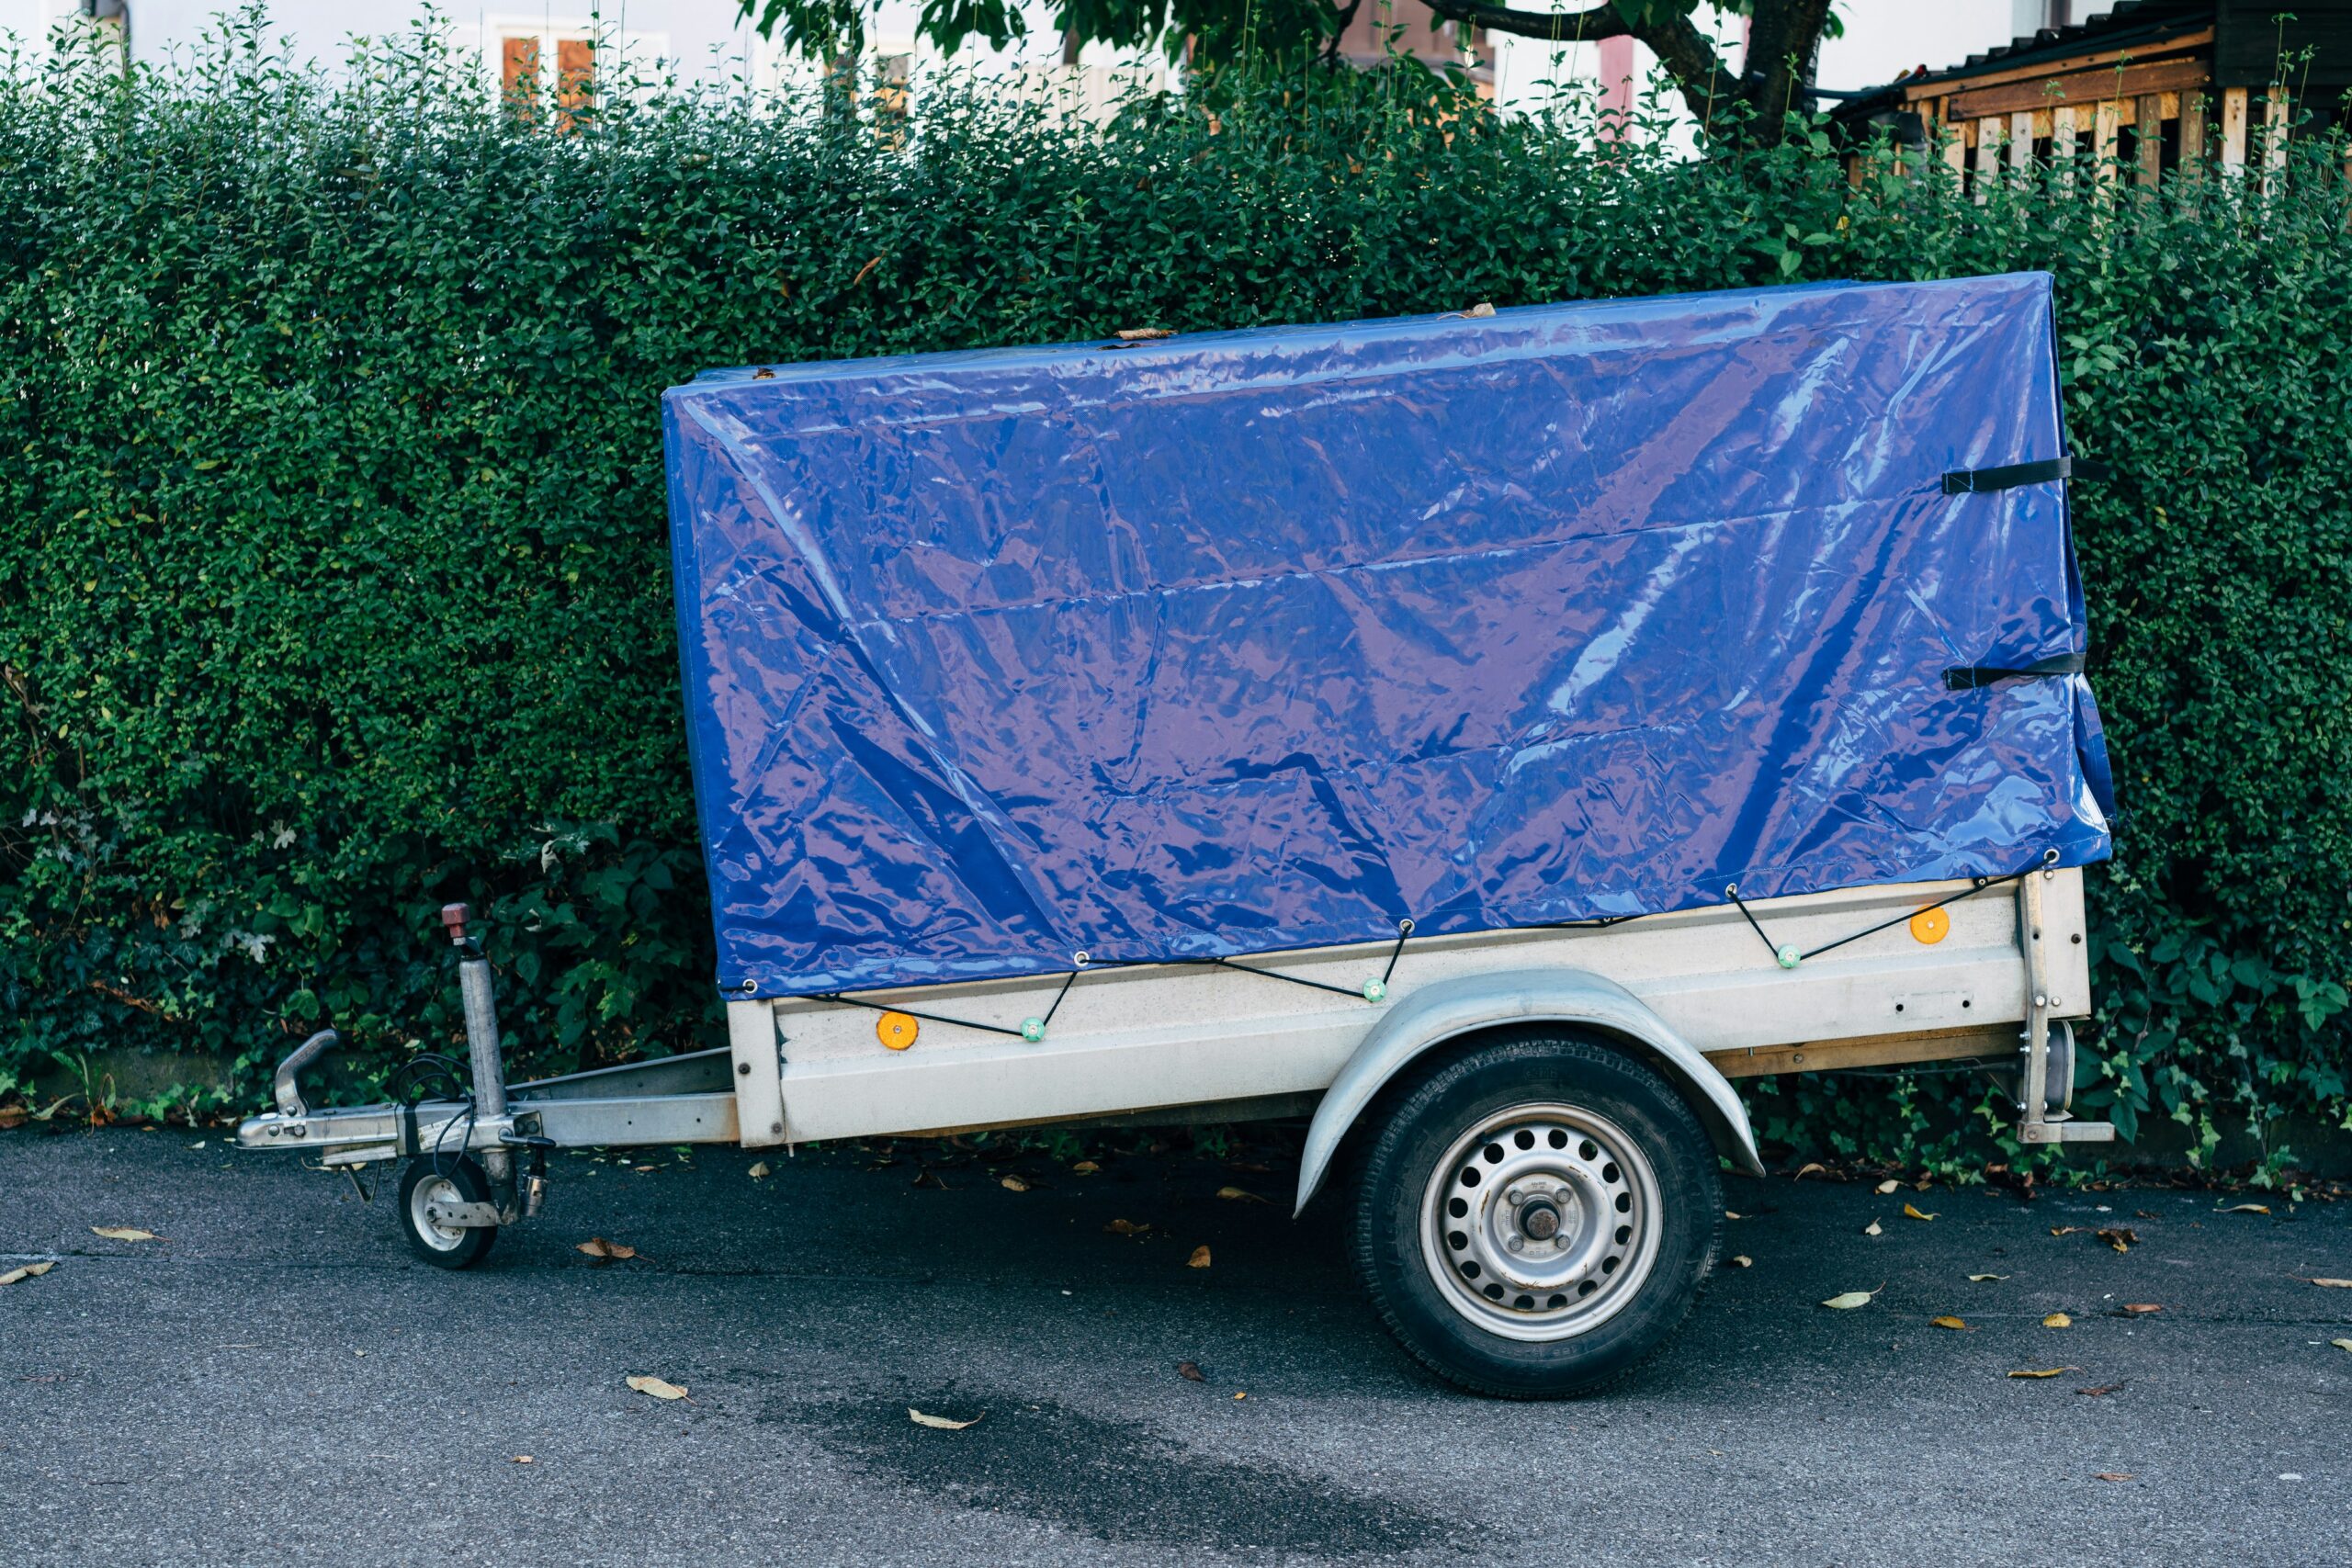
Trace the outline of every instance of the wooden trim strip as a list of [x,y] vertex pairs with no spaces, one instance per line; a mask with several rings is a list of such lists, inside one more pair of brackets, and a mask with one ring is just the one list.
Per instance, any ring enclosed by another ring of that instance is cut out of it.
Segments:
[[1948,109],[1954,118],[1977,117],[2049,107],[2059,102],[2086,103],[2109,98],[2129,98],[2165,92],[2184,92],[2207,86],[2211,77],[2207,61],[2192,59],[2132,64],[2119,70],[2081,71],[1991,89],[1952,94]]
[[2117,49],[2087,54],[2077,59],[2013,68],[1973,77],[1958,77],[1946,73],[1928,79],[1906,90],[1906,103],[1962,91],[1976,91],[2018,82],[2041,82],[2060,72],[2076,72],[2130,62],[2159,61],[2182,52],[2211,46],[2215,31],[2210,27],[2193,32],[2150,41],[2139,47]]

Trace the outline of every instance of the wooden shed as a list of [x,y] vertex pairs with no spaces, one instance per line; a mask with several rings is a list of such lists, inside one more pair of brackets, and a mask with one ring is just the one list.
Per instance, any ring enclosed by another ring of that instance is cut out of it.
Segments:
[[2096,160],[2102,179],[2157,184],[2165,170],[2216,160],[2224,166],[2283,163],[2289,130],[2306,115],[2321,125],[2336,122],[2352,79],[2352,0],[2129,0],[2080,23],[2046,28],[1946,69],[1922,69],[1838,107],[1833,118],[1857,134],[1875,129],[1909,146],[1933,150],[1971,182],[2066,152]]

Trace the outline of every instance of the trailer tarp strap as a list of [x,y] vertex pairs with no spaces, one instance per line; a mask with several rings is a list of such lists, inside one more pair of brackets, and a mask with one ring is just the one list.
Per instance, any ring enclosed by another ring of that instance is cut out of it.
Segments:
[[2109,478],[2110,470],[2104,464],[2070,456],[2056,458],[1988,468],[1948,471],[1941,478],[1942,493],[1955,495],[1993,492],[2019,486],[2074,479],[2098,480]]
[[2077,650],[2051,656],[2026,664],[2015,666],[1975,665],[1949,667],[1942,672],[1946,689],[1956,692],[1985,687],[2000,680],[2017,678],[2043,678],[2083,673],[2086,666],[2086,655]]

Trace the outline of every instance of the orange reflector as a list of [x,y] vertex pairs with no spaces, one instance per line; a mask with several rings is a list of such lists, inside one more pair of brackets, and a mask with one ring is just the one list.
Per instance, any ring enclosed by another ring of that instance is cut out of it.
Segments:
[[1941,942],[1949,932],[1950,926],[1949,916],[1943,908],[1932,908],[1921,910],[1910,918],[1908,924],[1911,934],[1922,944],[1933,944]]
[[897,1011],[887,1011],[880,1014],[876,1022],[876,1033],[881,1043],[889,1050],[903,1051],[915,1043],[918,1032],[918,1021],[910,1015]]

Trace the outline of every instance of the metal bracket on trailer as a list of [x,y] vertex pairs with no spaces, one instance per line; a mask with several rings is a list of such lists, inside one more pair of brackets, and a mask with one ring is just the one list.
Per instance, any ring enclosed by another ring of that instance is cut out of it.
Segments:
[[2075,1121],[2067,1108],[2071,1100],[2074,1061],[2071,1027],[2067,1031],[2068,1047],[2063,1054],[2066,1083],[2052,1082],[2051,1031],[2052,1016],[2064,1000],[2051,994],[2046,957],[2043,885],[2056,874],[2053,868],[2046,867],[2022,876],[2018,883],[2018,939],[2025,967],[2026,1016],[2020,1049],[2019,1089],[2017,1102],[2019,1142],[2028,1145],[2113,1142],[2117,1132],[2111,1122]]

